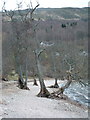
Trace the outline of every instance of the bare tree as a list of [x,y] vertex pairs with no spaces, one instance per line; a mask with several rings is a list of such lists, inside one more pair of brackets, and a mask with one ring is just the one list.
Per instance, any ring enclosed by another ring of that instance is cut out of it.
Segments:
[[52,64],[53,64],[52,67],[55,80],[55,84],[48,87],[51,88],[59,88],[58,82],[57,81],[58,79],[58,75],[56,63],[56,58],[55,51],[52,50],[51,52]]
[[71,64],[67,61],[66,56],[64,60],[65,62],[69,67],[69,70],[66,71],[67,75],[67,81],[65,85],[60,88],[59,89],[59,90],[51,94],[54,94],[55,96],[59,96],[64,97],[62,96],[63,94],[63,93],[65,90],[66,89],[71,85],[72,81],[72,72],[73,68]]
[[[35,68],[33,66],[32,70],[34,82],[33,85],[38,86],[38,85],[37,81],[35,77],[36,77]],[[36,66],[35,65],[35,67],[36,67]]]
[[[12,34],[13,38],[12,36],[14,43],[13,41],[12,48],[14,50],[14,54],[16,67],[16,71],[17,71],[19,76],[18,81],[19,86],[18,84],[18,86],[22,89],[29,89],[27,86],[27,52],[28,48],[27,44],[27,40],[25,40],[26,44],[23,45],[22,38],[24,32],[24,36],[25,35],[27,34],[27,30],[28,28],[26,26],[27,22],[26,24],[26,16],[27,12],[25,15],[21,15],[19,9],[19,3],[18,6],[18,16],[21,16],[21,19],[17,20],[19,19],[15,17],[15,10],[13,10],[7,11],[5,8],[5,1],[4,3],[3,10],[10,19],[10,21],[12,29],[12,32],[13,36]],[[25,82],[23,78],[22,72],[24,61],[25,58],[25,72],[26,76],[25,74],[26,77]],[[26,54],[25,56],[23,53],[23,52]],[[17,50],[16,48],[17,46]]]
[[35,52],[36,65],[37,67],[38,74],[40,85],[41,89],[40,87],[40,91],[38,95],[36,96],[41,97],[48,97],[50,94],[48,90],[47,90],[44,82],[43,75],[40,62],[40,54],[44,51],[42,50],[38,51],[37,49]]

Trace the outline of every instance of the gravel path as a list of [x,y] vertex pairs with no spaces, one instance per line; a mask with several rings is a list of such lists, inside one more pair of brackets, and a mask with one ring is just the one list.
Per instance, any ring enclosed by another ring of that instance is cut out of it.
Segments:
[[[30,89],[30,91],[26,90],[22,90],[17,87],[16,88],[16,84],[12,84],[12,83],[8,85],[8,83],[4,86],[2,87],[4,88],[2,92],[2,100],[0,104],[0,108],[3,108],[1,109],[0,110],[0,117],[2,112],[3,113],[2,115],[3,118],[88,118],[88,110],[86,108],[82,108],[72,104],[69,102],[65,100],[57,100],[44,98],[40,98],[35,95],[37,95],[39,91],[39,87],[35,86],[34,87],[32,82],[28,82],[28,85]],[[53,83],[53,81],[46,81],[45,83],[48,85],[52,85]],[[3,112],[2,111],[3,109]]]

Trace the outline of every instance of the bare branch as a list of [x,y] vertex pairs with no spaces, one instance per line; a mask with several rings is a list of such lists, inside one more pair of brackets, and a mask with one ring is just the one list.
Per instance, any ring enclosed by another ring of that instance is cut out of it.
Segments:
[[34,11],[39,7],[39,4],[37,4],[31,11],[30,15],[32,15],[30,17],[32,21],[32,16]]
[[32,51],[37,55],[38,59],[41,54],[45,49],[40,50],[38,51],[39,50]]
[[33,9],[32,1],[30,0],[31,9]]
[[5,7],[6,3],[5,1],[3,4],[2,11],[5,12],[8,17],[10,17],[11,21],[14,16],[14,10],[7,11]]

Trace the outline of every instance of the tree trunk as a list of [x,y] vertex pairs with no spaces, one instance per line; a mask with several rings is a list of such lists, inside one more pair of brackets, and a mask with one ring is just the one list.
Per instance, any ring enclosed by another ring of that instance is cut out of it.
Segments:
[[49,97],[50,95],[49,91],[47,90],[43,79],[39,78],[40,84],[40,88],[41,86],[39,94],[36,96],[41,97]]
[[62,92],[66,91],[64,90],[67,89],[69,87],[72,81],[70,72],[67,77],[68,77],[67,82],[66,84],[57,91],[53,94],[59,95],[64,93]]
[[55,78],[55,81],[54,88],[59,88],[59,86],[57,82],[57,78]]
[[57,78],[55,78],[55,84],[47,87],[51,88],[59,88],[59,86],[57,82]]
[[37,54],[38,53],[35,54],[36,58],[36,64],[38,72],[39,81],[40,83],[40,88],[41,86],[39,94],[36,96],[41,97],[48,97],[50,94],[48,90],[47,90],[44,82],[41,68],[39,58]]
[[25,74],[26,76],[24,86],[25,89],[29,88],[27,87],[27,83],[28,76],[27,71],[27,48],[26,50],[26,64],[25,62],[26,66]]
[[37,81],[35,77],[36,76],[34,68],[32,68],[33,76],[34,81],[33,85],[38,86]]
[[53,51],[52,54],[53,66],[54,71],[55,83],[55,84],[51,86],[54,88],[59,88],[59,86],[57,82],[57,71],[56,66],[55,55]]
[[8,81],[7,77],[8,78],[7,74],[4,74],[2,71],[2,75],[1,80],[4,81]]
[[64,85],[66,86],[61,87],[61,94],[62,92],[62,95],[66,88],[67,89],[69,87],[72,81],[70,72],[67,76],[67,80],[68,80],[66,84]]
[[18,87],[21,89],[25,88],[24,87],[23,79],[22,79],[20,75],[19,74],[18,81]]
[[24,89],[29,90],[29,88],[27,86],[27,81],[26,80],[24,81],[22,74],[22,70],[20,65],[20,72],[18,80],[18,86],[20,89]]
[[4,77],[2,77],[2,81],[9,81]]
[[36,79],[34,77],[34,81],[33,85],[38,86]]
[[61,87],[58,92],[58,96],[60,94],[64,94],[63,93],[65,90],[66,89],[69,87],[72,81],[73,80],[68,80],[66,84],[64,85],[66,86]]

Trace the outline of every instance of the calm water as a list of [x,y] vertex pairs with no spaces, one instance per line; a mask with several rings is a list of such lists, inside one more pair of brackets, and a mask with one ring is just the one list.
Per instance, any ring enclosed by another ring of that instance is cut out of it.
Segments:
[[[84,104],[88,106],[90,106],[90,94],[89,90],[90,92],[90,87],[86,86],[85,88],[85,86],[81,86],[78,82],[72,82],[72,83],[68,89],[66,89],[64,93],[73,100],[74,100],[82,104]],[[62,86],[61,84],[60,86]]]

